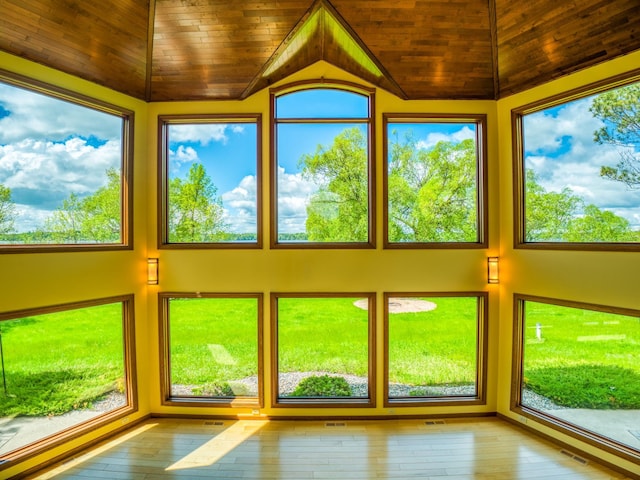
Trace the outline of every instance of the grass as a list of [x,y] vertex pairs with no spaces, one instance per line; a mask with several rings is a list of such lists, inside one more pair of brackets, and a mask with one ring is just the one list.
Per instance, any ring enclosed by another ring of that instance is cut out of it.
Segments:
[[278,364],[280,373],[293,372],[322,372],[366,376],[368,372],[368,312],[353,305],[359,298],[278,298]]
[[[54,415],[86,406],[117,387],[123,376],[122,313],[118,303],[1,322],[7,385],[7,395],[0,389],[0,416],[25,415]],[[524,365],[524,386],[560,404],[571,407],[600,408],[640,408],[640,320],[634,317],[526,302],[526,339]],[[204,394],[240,378],[258,375],[258,303],[253,298],[202,298],[198,299],[172,299],[170,304],[171,380],[173,384],[195,385]],[[437,304],[437,308],[429,312],[390,314],[389,381],[416,386],[461,385],[475,383],[476,357],[476,299],[455,297],[425,298]],[[278,299],[278,360],[280,372],[326,372],[334,374],[366,376],[368,372],[368,313],[352,305],[358,298],[283,298]],[[536,323],[541,323],[541,339],[536,336]]]
[[258,374],[258,304],[256,299],[248,298],[200,298],[198,299],[171,299],[170,307],[171,383],[176,384],[194,385],[215,384],[222,385],[229,381]]
[[389,332],[389,376],[390,382],[421,386],[460,385],[474,384],[476,379],[477,301],[475,297],[439,297],[423,299],[437,304],[435,310],[415,313],[399,313],[390,315]]
[[123,359],[122,304],[116,303],[42,315],[2,322],[1,326],[7,393],[0,384],[0,417],[21,415],[34,416],[62,414],[74,409],[88,407],[96,400],[120,386],[124,374]]
[[[559,405],[575,408],[610,409],[640,409],[640,318],[533,302],[526,302],[525,349],[523,373],[523,382],[525,387],[552,400]],[[539,338],[536,327],[540,323]]]

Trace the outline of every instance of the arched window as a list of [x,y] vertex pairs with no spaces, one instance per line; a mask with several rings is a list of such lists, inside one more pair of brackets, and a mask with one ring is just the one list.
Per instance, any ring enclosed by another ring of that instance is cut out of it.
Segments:
[[330,83],[325,81],[280,88],[271,92],[272,122],[272,207],[271,243],[273,247],[370,248],[374,246],[374,170],[372,166],[373,132],[373,91],[345,83]]

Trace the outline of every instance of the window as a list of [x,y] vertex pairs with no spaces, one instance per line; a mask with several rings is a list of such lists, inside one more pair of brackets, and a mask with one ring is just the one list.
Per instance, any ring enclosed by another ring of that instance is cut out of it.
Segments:
[[162,318],[161,331],[165,362],[162,385],[164,404],[174,405],[186,402],[196,402],[201,405],[214,404],[246,404],[258,406],[262,404],[261,350],[262,298],[261,294],[216,294],[212,293],[182,294],[160,294]]
[[162,202],[161,215],[161,243],[162,247],[237,248],[260,248],[262,243],[260,179],[261,115],[249,115],[225,116],[208,115],[199,117],[189,116],[159,116],[161,136],[160,162]]
[[487,293],[464,294],[416,294],[385,293],[385,326],[386,366],[385,395],[387,406],[404,404],[413,406],[428,403],[485,403],[486,360]]
[[294,90],[290,87],[272,91],[273,126],[272,209],[272,246],[346,248],[373,247],[375,238],[374,211],[374,170],[372,166],[372,145],[374,92],[353,85],[325,82],[321,84],[305,84],[303,89]]
[[133,112],[48,85],[37,83],[16,75],[0,71],[0,252],[43,251],[77,249],[114,249],[131,247],[132,202],[131,155],[133,132]]
[[526,106],[513,111],[515,148],[516,222],[516,246],[521,248],[640,249],[640,147],[639,113],[640,109],[640,83],[629,83],[629,79],[618,79],[564,95]]
[[439,247],[452,248],[486,247],[487,216],[484,195],[486,191],[485,171],[486,167],[486,115],[457,116],[453,115],[442,116],[401,114],[383,114],[385,140],[384,199],[384,230],[385,246],[393,248]]
[[612,449],[637,461],[640,456],[640,433],[638,429],[638,412],[640,408],[640,311],[521,295],[515,295],[516,314],[514,377],[515,390],[512,409],[523,415],[536,418],[554,428],[578,433],[585,441]]
[[374,326],[375,294],[351,294],[272,294],[272,329],[274,341],[272,348],[272,385],[274,406],[312,405],[333,406],[375,406],[375,399],[372,394],[375,384],[374,369],[375,349]]
[[137,409],[135,397],[133,296],[124,296],[14,312],[0,313],[0,332],[2,364],[2,377],[0,387],[0,415],[2,423],[2,435],[0,445],[0,459],[8,467],[16,460],[30,456],[115,419],[129,414]]

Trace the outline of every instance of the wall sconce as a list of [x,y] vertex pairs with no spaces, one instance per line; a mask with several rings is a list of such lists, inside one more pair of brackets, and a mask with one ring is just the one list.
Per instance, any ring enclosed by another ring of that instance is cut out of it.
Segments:
[[488,273],[487,278],[487,282],[490,284],[495,284],[499,283],[499,257],[488,257],[487,262]]
[[147,263],[147,276],[148,274],[147,283],[150,285],[157,285],[159,281],[159,258],[148,258]]

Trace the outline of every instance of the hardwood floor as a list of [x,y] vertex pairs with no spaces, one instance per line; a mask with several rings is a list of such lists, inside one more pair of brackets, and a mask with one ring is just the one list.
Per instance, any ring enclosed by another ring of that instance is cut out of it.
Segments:
[[29,478],[96,479],[201,479],[205,478],[228,479],[409,479],[413,478],[449,480],[458,479],[622,479],[623,475],[591,462],[584,464],[562,452],[560,448],[537,438],[497,418],[474,419],[365,421],[361,420],[329,421],[297,421],[152,419],[63,463]]

